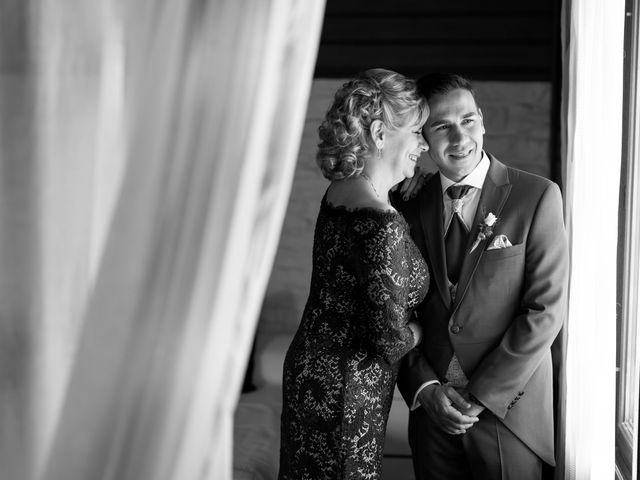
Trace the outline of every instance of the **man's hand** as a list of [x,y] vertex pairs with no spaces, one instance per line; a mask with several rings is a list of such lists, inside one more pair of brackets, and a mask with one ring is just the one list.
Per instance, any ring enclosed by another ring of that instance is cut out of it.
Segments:
[[454,435],[459,434],[463,434],[479,420],[476,415],[471,415],[478,406],[469,402],[452,387],[444,385],[433,384],[422,389],[418,395],[418,399],[421,404],[433,422],[440,428],[447,433]]
[[406,201],[416,196],[427,180],[431,177],[432,173],[425,172],[419,166],[415,166],[414,175],[412,178],[408,178],[399,184],[399,193],[403,198]]
[[464,394],[464,398],[466,398],[468,403],[470,407],[466,409],[460,409],[461,413],[468,416],[473,417],[478,417],[482,411],[484,411],[486,407],[482,405],[475,402],[470,398],[468,394]]

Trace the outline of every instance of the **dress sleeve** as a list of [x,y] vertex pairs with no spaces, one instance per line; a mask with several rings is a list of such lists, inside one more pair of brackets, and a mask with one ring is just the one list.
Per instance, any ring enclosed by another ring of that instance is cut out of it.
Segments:
[[410,318],[409,298],[411,294],[411,285],[412,259],[408,256],[405,226],[396,221],[388,222],[372,222],[364,226],[356,233],[355,252],[353,260],[356,265],[359,299],[357,303],[360,334],[363,344],[386,360],[390,364],[399,360],[415,346],[413,334],[408,325]]

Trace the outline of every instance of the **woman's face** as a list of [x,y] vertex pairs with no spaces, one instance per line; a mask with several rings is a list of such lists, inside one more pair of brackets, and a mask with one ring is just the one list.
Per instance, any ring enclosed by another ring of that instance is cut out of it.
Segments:
[[387,129],[383,150],[384,157],[390,164],[394,178],[397,182],[413,177],[416,164],[421,153],[428,150],[428,146],[422,134],[422,129],[423,123],[407,125],[396,130]]

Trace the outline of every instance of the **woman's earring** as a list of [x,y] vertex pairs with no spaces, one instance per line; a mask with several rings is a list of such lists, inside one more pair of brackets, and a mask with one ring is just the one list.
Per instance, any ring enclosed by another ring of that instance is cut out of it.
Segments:
[[378,159],[381,159],[382,157],[382,148],[378,148],[377,151],[377,155]]

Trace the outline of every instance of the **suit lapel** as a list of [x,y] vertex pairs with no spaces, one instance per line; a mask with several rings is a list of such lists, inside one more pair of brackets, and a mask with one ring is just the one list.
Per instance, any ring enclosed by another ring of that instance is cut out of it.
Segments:
[[466,250],[467,253],[461,269],[454,306],[454,311],[465,296],[469,283],[486,248],[490,238],[480,242],[474,251],[469,252],[477,237],[486,214],[493,213],[499,220],[502,209],[511,190],[511,184],[509,183],[507,167],[490,155],[491,164],[484,182],[479,202],[471,229]]
[[445,252],[443,226],[443,210],[442,189],[440,181],[440,175],[433,175],[422,191],[419,204],[419,216],[425,237],[426,248],[432,269],[431,273],[445,305],[450,305],[451,302],[445,263]]

